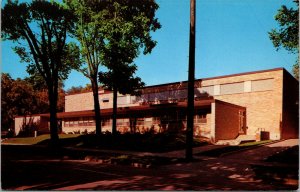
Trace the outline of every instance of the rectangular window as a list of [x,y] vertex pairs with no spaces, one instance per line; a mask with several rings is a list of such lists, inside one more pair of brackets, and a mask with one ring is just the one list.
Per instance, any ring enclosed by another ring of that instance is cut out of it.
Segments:
[[264,91],[271,90],[273,89],[274,79],[265,79],[261,80],[256,80],[251,82],[251,91]]
[[120,96],[118,97],[117,98],[117,103],[120,105],[124,105],[128,104],[127,101],[127,97],[125,96]]
[[144,125],[144,118],[138,118],[137,121],[137,125]]
[[160,124],[160,118],[158,117],[153,117],[153,124]]
[[202,114],[200,115],[195,115],[194,118],[194,123],[203,124],[207,123],[207,120],[206,115]]
[[224,84],[220,85],[220,92],[221,96],[223,94],[232,94],[243,93],[244,91],[244,82],[238,82],[240,83],[236,83]]
[[129,126],[129,119],[117,119],[117,123],[116,121],[117,125],[118,126]]
[[71,119],[69,122],[69,127],[73,127],[74,125],[74,123]]
[[195,91],[196,96],[197,95],[197,91],[200,95],[205,95],[212,96],[214,92],[214,86],[204,86],[206,87],[197,88]]
[[64,121],[64,125],[65,127],[69,127],[69,122],[66,118]]
[[88,126],[95,126],[95,122],[93,117],[89,117],[88,120]]
[[102,101],[103,103],[108,102],[109,102],[109,98],[103,98]]
[[111,120],[109,118],[105,118],[101,120],[101,125],[104,126],[110,126],[111,124]]

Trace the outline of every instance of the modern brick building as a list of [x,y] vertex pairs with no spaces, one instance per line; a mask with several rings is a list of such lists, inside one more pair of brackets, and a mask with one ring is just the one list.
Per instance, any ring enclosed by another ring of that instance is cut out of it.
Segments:
[[[258,139],[262,138],[276,140],[281,139],[294,138],[298,138],[299,122],[298,110],[299,108],[299,82],[283,68],[274,69],[201,79],[195,80],[195,105],[194,128],[195,135],[205,137],[213,142],[217,142],[221,140],[231,140],[244,137]],[[142,91],[142,95],[138,97],[127,95],[118,95],[118,108],[117,129],[121,132],[145,132],[152,129],[156,132],[186,128],[187,82],[185,81],[145,87]],[[65,98],[65,112],[58,113],[58,118],[61,119],[62,131],[66,133],[83,132],[91,132],[95,131],[95,127],[93,107],[93,99],[92,92],[68,95]],[[102,123],[102,131],[111,131],[112,119],[112,93],[105,90],[99,90]],[[44,130],[48,128],[46,123],[41,121],[47,121],[49,114],[42,114],[33,117],[40,120],[40,128]],[[17,134],[20,129],[22,117],[16,117],[15,122],[15,128]]]

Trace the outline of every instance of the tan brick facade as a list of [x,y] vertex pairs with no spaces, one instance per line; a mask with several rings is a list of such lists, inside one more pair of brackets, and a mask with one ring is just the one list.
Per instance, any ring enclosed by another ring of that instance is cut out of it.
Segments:
[[[261,131],[268,132],[271,139],[275,140],[286,138],[293,138],[298,137],[299,115],[298,111],[299,84],[285,69],[281,68],[269,70],[237,74],[212,78],[199,79],[195,81],[195,96],[196,100],[214,99],[204,114],[201,113],[197,115],[205,115],[206,121],[201,123],[195,124],[195,135],[200,135],[206,137],[211,137],[216,141],[220,139],[234,139],[240,134],[245,134],[254,136],[259,135]],[[187,82],[177,82],[173,83],[146,87],[142,91],[142,95],[138,97],[127,95],[118,95],[118,108],[132,108],[152,104],[156,104],[174,102],[186,102],[187,94]],[[67,95],[65,98],[65,113],[92,111],[94,108],[92,91],[86,93]],[[69,126],[64,126],[64,113],[62,113],[63,122],[62,127],[63,131],[67,133],[81,131],[93,132],[95,129],[94,125],[90,125],[84,124],[84,119],[79,116],[76,124]],[[102,91],[99,91],[99,100],[101,110],[112,109],[112,93]],[[243,122],[243,132],[241,132],[240,117],[242,111],[245,116]],[[121,126],[117,129],[122,132],[130,129],[128,123],[126,126]],[[111,131],[111,125],[102,126],[103,131]],[[147,114],[144,118],[152,118],[157,114]],[[112,116],[103,116],[108,119]],[[152,121],[148,121],[146,128],[148,125]],[[127,120],[132,117],[126,116]],[[161,108],[162,111],[166,110]]]
[[270,139],[280,139],[280,124],[282,116],[282,97],[283,83],[282,85],[283,77],[283,70],[276,70],[262,73],[258,73],[246,75],[228,77],[216,79],[207,80],[203,80],[202,83],[203,86],[214,85],[219,85],[229,83],[243,82],[256,81],[262,79],[275,79],[271,90],[261,91],[244,92],[240,93],[233,94],[219,95],[215,95],[214,98],[220,100],[230,103],[242,106],[247,108],[247,134],[254,135],[260,130],[270,131]]

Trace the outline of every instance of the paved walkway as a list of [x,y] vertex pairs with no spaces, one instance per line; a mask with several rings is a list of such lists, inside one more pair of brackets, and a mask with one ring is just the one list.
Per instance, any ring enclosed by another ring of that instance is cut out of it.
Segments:
[[[96,189],[104,190],[121,189],[134,190],[138,189],[159,190],[273,190],[282,190],[293,189],[298,186],[298,181],[281,181],[287,184],[267,182],[258,177],[251,164],[260,163],[269,156],[284,150],[288,148],[299,144],[299,139],[290,139],[250,149],[229,154],[224,157],[214,158],[206,158],[200,157],[200,161],[190,162],[192,163],[173,164],[159,167],[159,169],[152,169],[144,170],[136,176],[109,180],[82,184],[59,188],[57,190]],[[163,153],[159,155],[171,157],[182,157],[185,151],[173,151],[175,152]],[[194,153],[198,153],[203,151],[221,147],[209,145],[200,147],[194,148]],[[134,153],[137,155],[153,155],[153,153]]]
[[[280,183],[276,183],[263,180],[257,176],[257,172],[253,168],[251,164],[260,162],[265,158],[269,156],[293,146],[298,145],[299,140],[286,140],[275,143],[227,155],[223,157],[215,158],[205,158],[201,157],[196,161],[189,163],[180,163],[162,166],[148,169],[142,168],[135,168],[128,166],[103,164],[96,162],[90,162],[82,160],[59,159],[49,160],[41,159],[37,158],[38,152],[43,152],[42,149],[34,153],[31,150],[19,152],[15,150],[7,150],[15,147],[10,147],[3,151],[2,174],[2,184],[8,189],[20,190],[24,189],[33,190],[81,190],[252,190],[287,190],[296,189],[298,182],[282,184],[285,180]],[[205,146],[194,149],[194,153],[200,152],[197,150],[208,150],[210,146]],[[182,151],[163,153],[165,155],[182,155]],[[33,158],[30,153],[37,155]],[[142,153],[135,152],[141,156]]]

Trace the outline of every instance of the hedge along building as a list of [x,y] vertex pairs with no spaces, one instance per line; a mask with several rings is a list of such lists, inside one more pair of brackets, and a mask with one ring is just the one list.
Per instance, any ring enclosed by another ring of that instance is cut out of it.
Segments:
[[[263,133],[264,137],[275,140],[279,139],[294,138],[298,137],[298,99],[299,95],[298,81],[291,76],[284,68],[277,68],[275,69],[208,78],[195,80],[195,101],[194,134],[200,136],[208,138],[213,142],[224,140],[236,139],[242,136],[253,139]],[[142,96],[118,95],[118,105],[117,128],[119,132],[145,132],[151,130],[158,132],[167,130],[172,131],[186,128],[187,82],[176,82],[165,84],[145,87],[142,91]],[[91,132],[95,131],[95,127],[93,107],[93,97],[91,92],[69,95],[65,96],[65,112],[58,113],[58,118],[62,119],[62,131],[66,133],[83,132]],[[112,113],[112,93],[105,90],[99,90],[102,122],[102,131],[111,131],[112,121],[111,117]],[[49,114],[36,115],[42,120],[48,119]],[[20,125],[17,117],[15,122],[16,134],[18,132]]]

